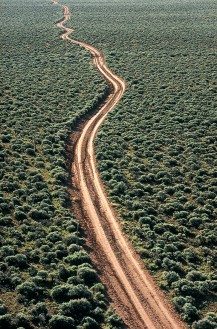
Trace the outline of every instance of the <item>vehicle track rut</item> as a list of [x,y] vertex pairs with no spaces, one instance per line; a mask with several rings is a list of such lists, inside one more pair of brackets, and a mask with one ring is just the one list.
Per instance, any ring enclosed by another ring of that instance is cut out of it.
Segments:
[[63,25],[69,20],[71,15],[67,6],[59,4],[56,0],[51,3],[61,6],[64,10],[64,17],[57,22],[57,26],[65,31],[61,36],[62,40],[67,40],[84,48],[91,52],[93,58],[93,62],[103,77],[108,81],[111,91],[107,98],[99,107],[98,111],[90,118],[81,124],[77,131],[70,136],[74,146],[69,146],[70,154],[71,159],[73,156],[71,169],[72,183],[71,196],[73,207],[86,234],[87,244],[91,251],[91,256],[98,269],[102,281],[106,287],[112,304],[124,321],[127,327],[131,329],[181,329],[186,327],[172,307],[166,300],[164,295],[158,288],[139,258],[134,252],[130,243],[123,234],[120,225],[117,220],[114,210],[109,202],[102,182],[98,174],[94,148],[94,142],[98,129],[105,119],[108,112],[114,108],[121,98],[126,88],[125,81],[112,72],[108,67],[106,63],[102,52],[95,47],[84,42],[78,41],[73,39],[69,36],[74,30]]

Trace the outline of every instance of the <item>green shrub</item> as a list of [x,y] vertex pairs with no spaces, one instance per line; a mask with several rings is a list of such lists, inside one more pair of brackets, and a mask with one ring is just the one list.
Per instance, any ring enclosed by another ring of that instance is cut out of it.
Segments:
[[193,325],[193,329],[215,329],[217,326],[217,315],[213,313],[208,313],[206,317],[203,319],[199,320],[199,321],[194,323]]
[[7,256],[5,259],[5,260],[9,265],[18,266],[20,268],[25,268],[27,265],[27,257],[25,255],[21,254],[18,254],[14,256]]
[[85,317],[82,322],[82,324],[81,328],[84,329],[98,329],[99,327],[98,323],[92,318],[90,317]]
[[92,306],[90,302],[85,298],[80,298],[82,299],[77,299],[71,300],[67,303],[63,303],[61,306],[61,313],[64,315],[68,316],[72,316],[76,319],[79,320],[83,319],[84,316],[89,314],[91,312],[92,308]]
[[24,327],[26,329],[30,329],[31,327],[30,323],[30,319],[28,315],[22,313],[18,313],[16,316],[16,326],[19,327]]
[[198,312],[197,308],[190,303],[185,303],[182,308],[182,315],[184,320],[188,322],[191,322],[197,319],[198,317]]
[[7,313],[7,309],[5,305],[1,302],[0,303],[0,316],[5,315]]
[[81,264],[90,262],[90,258],[88,254],[85,252],[81,250],[81,251],[74,252],[74,254],[72,255],[70,255],[64,258],[65,261],[71,265],[81,265]]
[[76,328],[75,326],[75,322],[73,318],[71,317],[66,316],[62,315],[55,315],[50,319],[49,324],[51,329],[58,329],[62,328],[67,329],[72,329]]
[[44,326],[47,321],[48,317],[48,312],[46,304],[42,302],[39,302],[32,308],[30,312],[31,312],[31,318],[34,323],[39,323]]
[[54,300],[59,301],[67,300],[68,298],[68,293],[70,289],[70,285],[66,284],[64,285],[59,285],[54,287],[51,291],[51,295]]
[[97,275],[95,270],[88,267],[83,267],[78,269],[78,274],[79,278],[80,278],[88,285],[93,285],[91,284],[97,280]]
[[84,298],[88,298],[86,299],[91,300],[92,296],[91,292],[89,291],[88,287],[82,284],[79,284],[75,286],[71,286],[68,292],[68,295],[70,299]]
[[16,289],[18,292],[19,293],[28,300],[30,300],[36,297],[37,297],[40,292],[39,286],[38,288],[36,285],[36,284],[29,280],[17,286]]
[[7,314],[3,315],[0,315],[0,328],[6,328],[8,329],[13,328],[12,323],[12,319],[11,315]]
[[123,328],[124,325],[123,322],[119,316],[115,313],[114,309],[111,308],[110,307],[106,313],[106,323],[109,329],[110,328],[116,329],[120,328]]

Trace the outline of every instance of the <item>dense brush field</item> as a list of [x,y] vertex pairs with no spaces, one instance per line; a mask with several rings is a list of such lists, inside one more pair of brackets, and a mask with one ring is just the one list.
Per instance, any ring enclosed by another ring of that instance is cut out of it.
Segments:
[[216,248],[217,237],[216,226],[217,192],[216,149],[217,135],[216,92],[216,19],[217,5],[216,1],[179,1],[175,0],[151,1],[89,1],[69,1],[74,14],[72,25],[76,28],[78,38],[94,44],[104,52],[109,66],[127,81],[127,91],[120,105],[109,116],[107,121],[101,129],[96,142],[97,157],[102,178],[105,182],[109,196],[116,208],[122,226],[147,266],[185,321],[195,328],[216,328],[217,318],[214,314],[217,306]]
[[[73,19],[66,24],[76,29],[75,38],[91,43],[103,51],[111,68],[127,81],[127,91],[119,106],[111,113],[97,137],[96,149],[100,172],[107,188],[108,194],[115,207],[124,232],[128,235],[146,265],[184,320],[194,329],[214,329],[217,325],[217,317],[214,313],[217,307],[216,242],[217,177],[216,164],[217,123],[216,106],[216,22],[217,2],[212,0],[152,0],[96,0],[60,0],[73,11]],[[121,322],[108,305],[105,291],[85,249],[85,241],[75,216],[69,210],[65,153],[68,135],[81,117],[96,105],[106,92],[106,84],[92,66],[90,54],[78,47],[59,39],[60,31],[53,23],[62,17],[62,9],[46,0],[5,0],[0,4],[3,14],[1,20],[2,89],[1,93],[0,170],[0,248],[0,285],[1,289],[0,312],[0,328],[40,328],[113,329],[122,327]]]
[[68,195],[65,154],[67,137],[79,118],[97,103],[106,91],[106,84],[91,65],[90,55],[80,48],[59,39],[60,31],[54,24],[63,15],[61,7],[52,5],[49,1],[35,0],[12,0],[2,2],[1,37],[2,72],[0,152],[0,228],[1,232],[0,279],[1,296],[0,303],[0,328],[54,328],[75,328],[79,329],[98,328],[119,328],[121,324],[118,318],[108,306],[104,288],[91,264],[91,260],[84,248],[84,240],[81,234],[78,223],[72,213],[68,211],[69,199]]

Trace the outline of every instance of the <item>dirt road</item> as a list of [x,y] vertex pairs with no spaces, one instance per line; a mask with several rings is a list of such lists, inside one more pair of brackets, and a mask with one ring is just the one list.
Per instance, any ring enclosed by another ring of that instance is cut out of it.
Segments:
[[[60,5],[64,10],[64,18],[57,23],[58,27],[64,30],[61,38],[77,44],[91,52],[94,64],[112,88],[111,93],[103,104],[99,107],[99,111],[83,124],[79,131],[73,135],[73,141],[76,145],[73,150],[72,181],[73,188],[72,197],[74,209],[86,234],[87,242],[93,260],[98,268],[101,279],[107,288],[110,299],[112,304],[120,315],[128,328],[137,329],[177,329],[186,328],[165,298],[162,292],[158,289],[153,280],[141,262],[137,255],[133,252],[132,247],[123,234],[120,226],[116,219],[114,211],[108,201],[104,187],[98,173],[94,151],[94,139],[97,133],[99,127],[103,122],[108,112],[114,108],[121,98],[126,88],[125,82],[111,71],[107,66],[104,59],[103,53],[96,48],[88,44],[72,39],[69,35],[74,31],[63,24],[70,19],[70,13],[68,7]],[[55,0],[54,3],[59,5]]]

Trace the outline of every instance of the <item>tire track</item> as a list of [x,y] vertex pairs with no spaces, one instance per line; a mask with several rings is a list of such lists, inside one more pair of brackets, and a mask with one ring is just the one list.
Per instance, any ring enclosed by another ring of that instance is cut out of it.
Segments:
[[84,123],[80,132],[74,135],[73,140],[77,142],[74,149],[72,170],[73,176],[72,182],[73,184],[72,199],[75,210],[79,218],[83,228],[88,231],[87,240],[88,245],[92,250],[91,254],[98,268],[101,272],[100,275],[103,282],[106,286],[110,297],[114,306],[125,322],[128,328],[146,329],[177,329],[186,328],[172,308],[166,301],[163,293],[159,291],[153,280],[149,274],[144,268],[136,254],[132,251],[132,247],[124,236],[118,223],[115,217],[114,211],[108,201],[105,190],[97,170],[94,148],[94,140],[100,126],[106,118],[108,112],[114,108],[121,98],[126,88],[125,81],[112,72],[107,66],[102,52],[95,47],[86,43],[72,39],[69,35],[75,30],[63,26],[71,17],[68,7],[64,5],[60,5],[57,1],[51,1],[55,4],[61,6],[64,10],[64,17],[57,22],[57,26],[64,30],[61,38],[85,48],[93,55],[93,62],[99,71],[112,87],[112,91],[104,103],[99,107],[99,111]]

